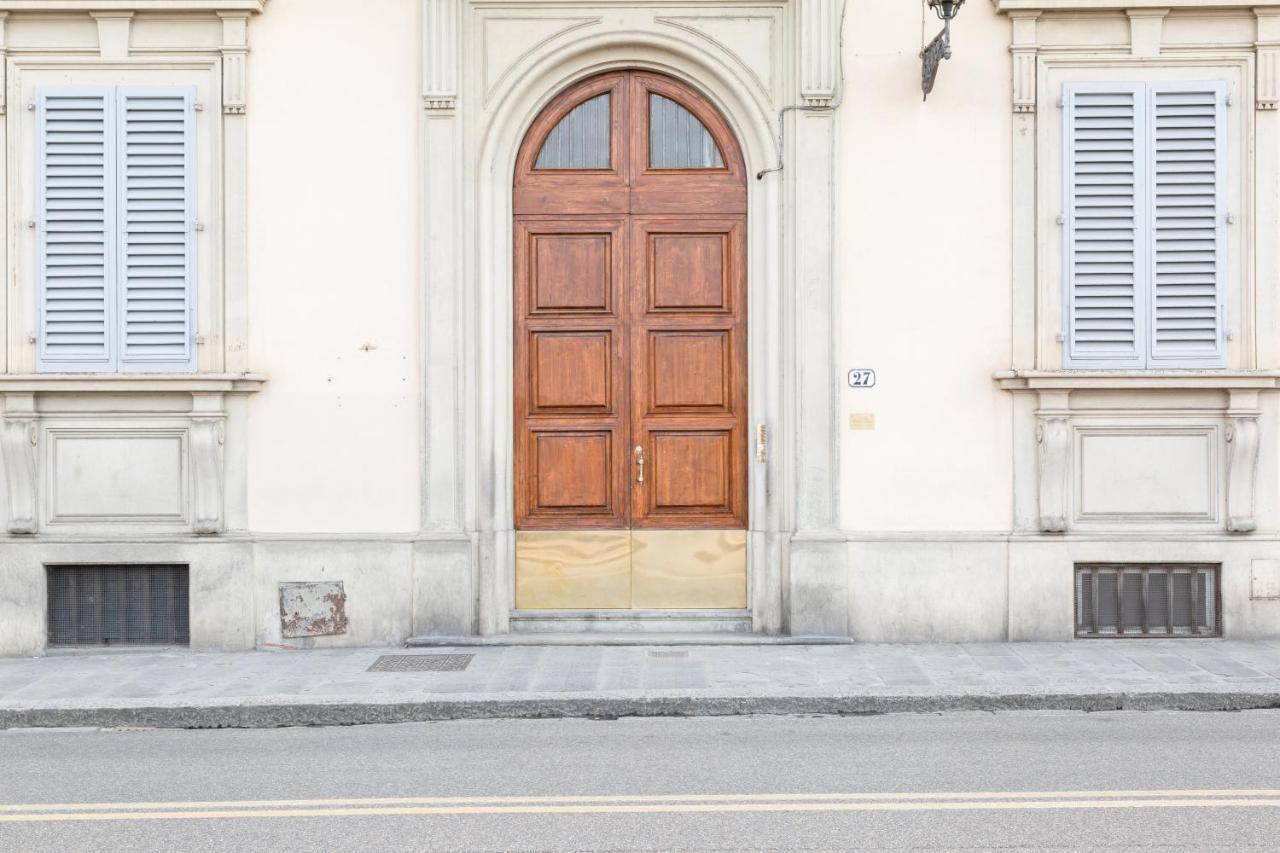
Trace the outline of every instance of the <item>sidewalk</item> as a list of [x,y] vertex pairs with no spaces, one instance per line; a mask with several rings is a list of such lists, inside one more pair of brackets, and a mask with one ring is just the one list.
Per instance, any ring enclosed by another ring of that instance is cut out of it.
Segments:
[[[201,653],[182,651],[130,651],[0,659],[0,728],[43,726],[267,727],[506,717],[589,717],[754,714],[852,714],[957,710],[1136,709],[1227,710],[1280,707],[1280,642],[1122,641],[1055,643],[932,645],[703,646],[506,646]],[[432,657],[408,663],[466,667],[449,671],[368,671],[384,655]]]

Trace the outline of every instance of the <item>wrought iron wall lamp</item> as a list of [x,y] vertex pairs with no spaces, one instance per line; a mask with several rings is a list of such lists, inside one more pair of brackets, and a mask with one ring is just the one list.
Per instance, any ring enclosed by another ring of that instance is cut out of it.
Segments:
[[944,28],[925,47],[919,54],[922,61],[922,74],[921,83],[925,101],[933,87],[941,60],[950,58],[952,54],[950,42],[950,22],[957,14],[965,0],[927,0],[929,6],[944,23]]

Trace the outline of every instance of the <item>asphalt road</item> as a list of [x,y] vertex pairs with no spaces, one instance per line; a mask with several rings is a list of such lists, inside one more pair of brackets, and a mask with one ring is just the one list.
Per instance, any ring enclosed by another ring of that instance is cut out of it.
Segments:
[[191,731],[0,731],[0,851],[398,850],[507,851],[966,849],[1280,849],[1280,710],[1240,713],[1028,713],[832,718],[767,717],[594,721],[480,721],[314,729]]

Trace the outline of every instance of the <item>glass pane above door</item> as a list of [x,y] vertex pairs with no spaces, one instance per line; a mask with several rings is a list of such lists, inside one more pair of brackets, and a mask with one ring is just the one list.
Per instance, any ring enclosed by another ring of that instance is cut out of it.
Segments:
[[585,101],[574,108],[558,122],[548,135],[535,163],[535,169],[606,169],[610,167],[610,101],[608,92]]
[[695,169],[724,168],[723,160],[712,136],[705,126],[688,110],[675,101],[651,92],[649,114],[649,152],[650,168],[661,169]]

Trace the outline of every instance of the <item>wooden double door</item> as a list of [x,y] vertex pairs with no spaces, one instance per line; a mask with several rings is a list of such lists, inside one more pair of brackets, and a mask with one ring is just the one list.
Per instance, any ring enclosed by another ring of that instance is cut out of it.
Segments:
[[[515,481],[517,540],[517,608],[745,606],[745,536],[747,504],[746,343],[746,185],[741,153],[722,117],[694,91],[670,78],[643,72],[615,72],[586,80],[557,97],[532,125],[518,160],[514,192]],[[636,543],[661,562],[660,578],[643,578],[651,593],[635,595]],[[709,586],[697,578],[710,562],[718,565],[719,580]]]

